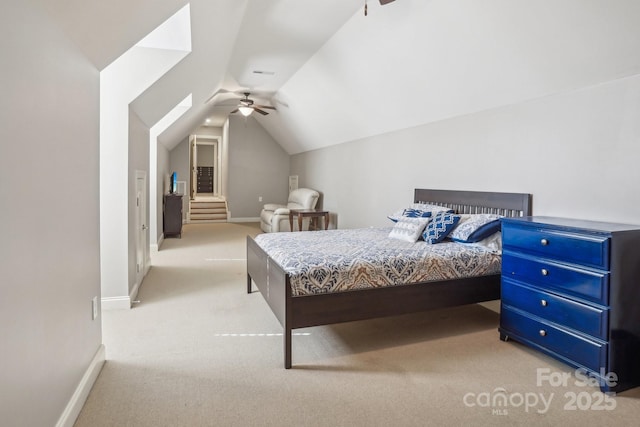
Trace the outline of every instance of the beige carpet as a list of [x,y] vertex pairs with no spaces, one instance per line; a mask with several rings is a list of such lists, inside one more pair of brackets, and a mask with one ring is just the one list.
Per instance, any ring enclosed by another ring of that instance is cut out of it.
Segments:
[[297,330],[293,340],[293,370],[284,370],[281,327],[259,293],[246,294],[245,236],[258,234],[257,224],[215,224],[185,225],[181,239],[166,239],[160,252],[153,255],[153,266],[140,289],[138,306],[130,310],[103,312],[103,327],[108,359],[77,421],[76,426],[416,426],[539,425],[543,426],[636,425],[640,412],[640,387],[605,400],[597,388],[577,384],[573,375],[563,384],[551,387],[549,380],[537,385],[537,370],[543,370],[554,379],[573,369],[513,342],[504,343],[498,339],[498,314],[477,305],[404,316]]

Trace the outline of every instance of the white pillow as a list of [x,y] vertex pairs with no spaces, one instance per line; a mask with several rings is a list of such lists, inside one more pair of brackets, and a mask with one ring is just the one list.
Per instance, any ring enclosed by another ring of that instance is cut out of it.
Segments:
[[480,241],[472,243],[456,242],[458,243],[470,246],[477,246],[482,247],[492,252],[500,254],[502,253],[502,241],[501,232],[497,232]]
[[392,238],[414,243],[418,240],[431,218],[420,217],[416,218],[408,217],[400,217],[397,221],[388,236]]

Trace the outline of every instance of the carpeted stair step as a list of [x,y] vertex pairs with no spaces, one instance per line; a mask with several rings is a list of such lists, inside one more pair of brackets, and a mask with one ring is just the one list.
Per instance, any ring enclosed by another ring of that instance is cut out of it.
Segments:
[[190,222],[227,221],[227,209],[225,201],[190,201]]

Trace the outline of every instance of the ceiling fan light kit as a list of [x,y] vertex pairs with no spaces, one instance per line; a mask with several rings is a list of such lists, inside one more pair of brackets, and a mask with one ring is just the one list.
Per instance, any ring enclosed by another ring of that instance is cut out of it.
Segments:
[[246,106],[240,106],[239,108],[238,106],[238,110],[243,116],[247,117],[250,116],[253,111],[254,110],[250,107]]

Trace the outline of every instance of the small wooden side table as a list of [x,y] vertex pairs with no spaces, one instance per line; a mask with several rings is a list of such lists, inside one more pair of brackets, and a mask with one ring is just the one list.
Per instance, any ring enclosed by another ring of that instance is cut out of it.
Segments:
[[308,217],[312,219],[314,225],[314,229],[317,230],[318,226],[317,222],[318,218],[324,218],[324,229],[327,230],[329,225],[329,211],[310,209],[290,209],[289,216],[290,227],[291,231],[294,231],[293,224],[293,217],[297,216],[298,227],[298,231],[302,231],[302,223],[304,217]]

